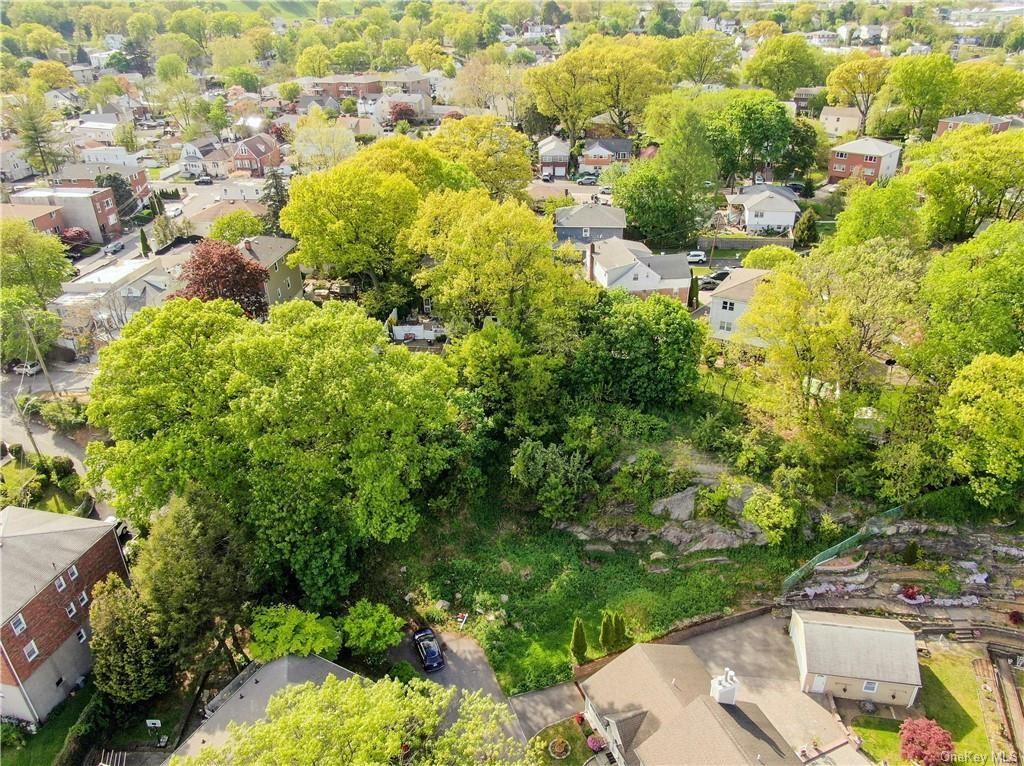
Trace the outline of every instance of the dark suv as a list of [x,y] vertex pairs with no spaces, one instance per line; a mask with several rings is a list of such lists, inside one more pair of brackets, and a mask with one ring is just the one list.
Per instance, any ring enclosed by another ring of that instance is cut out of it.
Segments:
[[446,667],[446,663],[440,641],[431,629],[427,628],[414,632],[413,640],[418,656],[425,672],[429,673],[441,670]]

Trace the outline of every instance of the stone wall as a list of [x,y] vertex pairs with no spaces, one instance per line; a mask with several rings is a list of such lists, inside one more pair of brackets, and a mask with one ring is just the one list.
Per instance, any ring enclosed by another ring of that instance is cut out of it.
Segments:
[[713,245],[718,249],[741,250],[751,250],[770,245],[777,245],[790,248],[794,247],[794,240],[789,237],[718,237],[702,235],[698,237],[697,244],[698,249],[710,252]]

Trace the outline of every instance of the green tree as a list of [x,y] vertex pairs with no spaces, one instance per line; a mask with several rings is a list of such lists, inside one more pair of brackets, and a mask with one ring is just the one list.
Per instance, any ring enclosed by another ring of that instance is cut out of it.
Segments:
[[148,237],[144,228],[145,227],[140,227],[139,232],[139,237],[140,251],[143,258],[148,258],[151,252],[151,249],[148,241]]
[[[574,619],[572,635],[569,648],[570,654],[577,665],[580,665],[587,661],[588,645],[584,622],[579,616]],[[604,630],[604,625],[602,622],[602,634]]]
[[265,224],[262,220],[246,210],[236,210],[218,218],[211,226],[208,238],[217,240],[235,245],[245,239],[258,236],[264,233]]
[[199,46],[205,50],[207,30],[207,13],[199,8],[194,7],[176,11],[170,16],[166,24],[167,32],[182,34],[190,38]]
[[93,677],[97,688],[119,702],[132,703],[148,700],[168,688],[169,664],[165,651],[160,647],[151,613],[136,592],[127,585],[119,575],[113,573],[93,587],[90,611],[91,638],[90,647],[93,658]]
[[711,30],[706,30],[694,34],[681,37],[676,46],[676,55],[673,75],[680,80],[690,82],[696,85],[714,84],[727,84],[731,78],[732,71],[739,61],[739,52],[730,36]]
[[66,256],[64,246],[56,236],[36,232],[28,222],[18,218],[4,218],[0,223],[0,271],[3,275],[4,287],[14,287],[23,286],[29,288],[36,297],[40,308],[63,292],[62,283],[72,278],[75,272],[74,267]]
[[331,51],[331,59],[341,73],[347,73],[363,71],[369,68],[371,63],[371,54],[366,44],[361,41],[339,42]]
[[342,645],[342,635],[334,619],[303,611],[295,607],[280,605],[255,610],[251,630],[252,638],[249,648],[254,659],[262,664],[287,655],[306,656],[316,654],[330,660],[335,659]]
[[322,77],[330,73],[332,60],[330,50],[324,45],[314,45],[302,51],[295,63],[296,76],[303,77],[307,76]]
[[235,651],[244,656],[235,627],[248,623],[245,603],[257,594],[260,584],[256,570],[251,565],[251,541],[244,526],[237,525],[225,509],[198,494],[186,500],[175,499],[155,518],[148,537],[143,540],[133,571],[133,581],[151,616],[160,645],[166,649],[180,670],[193,670],[207,658],[211,646],[217,645],[226,659],[235,667]]
[[401,618],[394,615],[387,605],[379,603],[372,603],[366,599],[362,599],[349,609],[342,622],[342,627],[345,648],[375,664],[381,664],[386,658],[388,650],[400,643],[402,639],[402,629],[404,622]]
[[292,144],[297,163],[300,167],[311,171],[326,170],[334,167],[356,151],[355,138],[349,129],[338,124],[332,119],[318,106],[314,106],[307,114],[299,118],[293,133]]
[[792,249],[777,245],[768,245],[748,251],[742,261],[742,268],[767,269],[773,269],[784,263],[796,263],[800,257]]
[[323,684],[293,685],[274,696],[268,704],[267,716],[259,722],[233,730],[225,744],[204,749],[199,755],[177,761],[180,766],[213,766],[269,760],[307,766],[318,763],[384,764],[402,762],[414,766],[479,763],[489,766],[523,766],[529,762],[525,745],[506,737],[502,727],[511,723],[511,714],[506,707],[480,691],[457,694],[457,690],[418,678],[405,683],[388,678],[374,682],[358,677],[341,680],[329,675]]
[[819,236],[817,228],[818,216],[815,210],[808,208],[801,216],[793,230],[793,236],[796,244],[801,247],[808,247],[818,242]]
[[126,27],[129,37],[138,43],[147,46],[152,39],[157,29],[158,25],[157,21],[152,14],[143,12],[137,12],[128,18]]
[[258,73],[250,67],[244,66],[235,66],[227,68],[223,72],[223,77],[225,85],[229,87],[234,86],[242,87],[247,93],[258,93],[260,89],[260,79]]
[[835,246],[851,246],[876,237],[895,239],[904,239],[916,244],[921,244],[924,238],[919,213],[920,205],[913,184],[901,179],[893,179],[886,185],[856,186],[849,192],[846,208],[836,218],[836,233],[832,240]]
[[886,86],[891,92],[896,101],[907,108],[911,126],[923,135],[931,135],[945,105],[956,87],[956,79],[953,63],[949,56],[943,53],[934,54],[898,57],[893,64]]
[[770,37],[759,45],[745,67],[744,73],[747,81],[756,86],[766,88],[772,91],[781,99],[790,99],[796,88],[820,83],[821,69],[816,52],[799,33]]
[[133,153],[139,150],[137,133],[133,123],[127,123],[116,126],[113,136],[115,145],[122,146],[128,153]]
[[624,135],[630,131],[652,95],[668,90],[668,79],[664,71],[651,61],[637,48],[594,36],[578,51],[588,69],[589,77],[594,86],[597,103],[606,111],[616,129]]
[[859,135],[864,133],[868,113],[876,96],[883,86],[888,76],[890,64],[889,59],[880,56],[876,57],[858,56],[849,59],[832,70],[826,81],[829,103],[855,107],[860,114]]
[[119,211],[126,211],[127,207],[135,198],[135,194],[132,188],[121,174],[112,172],[101,174],[94,179],[95,186],[99,188],[109,188],[113,191],[115,204]]
[[529,69],[525,76],[525,83],[533,95],[538,111],[559,121],[571,146],[580,137],[590,120],[601,111],[600,91],[591,76],[586,54],[578,48],[565,54],[553,63]]
[[180,55],[171,53],[160,57],[156,62],[155,67],[155,73],[158,80],[165,83],[187,76],[188,72],[187,66],[185,61]]
[[259,202],[268,208],[263,220],[264,226],[267,234],[274,236],[283,236],[284,234],[280,226],[280,214],[288,202],[288,190],[279,172],[273,168],[269,168],[266,173]]
[[203,55],[203,50],[198,43],[185,34],[179,33],[166,33],[155,37],[153,44],[153,54],[158,61],[166,55],[176,55],[183,61],[194,65]]
[[829,142],[824,130],[818,122],[800,116],[793,121],[787,144],[776,166],[775,179],[800,177],[806,178],[808,174],[817,168],[827,166]]
[[780,545],[797,525],[799,515],[795,504],[785,500],[776,493],[759,486],[754,489],[753,493],[745,503],[743,509],[743,517],[760,528],[769,544],[775,546]]
[[952,90],[945,110],[954,114],[962,114],[977,111],[998,115],[1014,113],[1024,96],[1024,73],[1006,65],[1002,65],[989,61],[978,60],[962,62],[954,67],[955,86]]
[[583,343],[576,360],[575,378],[593,399],[650,408],[677,405],[689,399],[695,391],[698,378],[697,368],[704,339],[701,327],[692,319],[683,303],[665,296],[653,295],[643,300],[617,294]]
[[31,91],[15,99],[10,110],[11,126],[17,134],[17,140],[23,156],[36,171],[46,175],[58,170],[66,157],[62,141],[55,129],[53,123],[61,119],[58,113],[48,108],[41,93],[35,91]]
[[57,61],[40,61],[31,66],[28,74],[30,81],[38,84],[40,88],[44,91],[60,88],[75,87],[75,81],[69,69],[64,63]]
[[491,115],[479,116],[469,116],[459,120],[445,119],[435,134],[429,139],[429,143],[445,157],[466,167],[471,168],[493,197],[499,200],[521,195],[533,176],[531,159],[532,145],[526,136],[513,129],[502,124],[497,117]]
[[423,40],[412,43],[408,49],[408,58],[425,72],[443,68],[450,59],[438,42],[434,40]]
[[1010,356],[983,354],[977,356],[955,376],[937,412],[940,440],[949,453],[949,463],[956,475],[966,478],[974,496],[985,506],[1007,507],[1014,506],[1019,510],[1020,493],[1024,486],[1024,352]]
[[226,103],[223,97],[218,96],[214,99],[206,116],[206,122],[214,132],[218,135],[232,124],[234,118],[227,111]]
[[286,102],[291,102],[296,101],[301,93],[301,88],[299,84],[294,82],[283,82],[278,87],[278,94],[281,99]]
[[793,123],[784,105],[770,93],[763,91],[727,91],[706,102],[709,112],[702,116],[705,133],[718,167],[720,177],[731,183],[737,174],[751,175],[762,170],[766,164],[780,162],[789,144]]
[[6,286],[0,287],[0,358],[5,363],[15,360],[32,360],[37,357],[29,334],[30,330],[41,353],[45,355],[61,335],[61,321],[59,316],[40,307],[37,296],[30,287],[22,286]]
[[158,309],[142,309],[123,329],[120,338],[106,347],[91,393],[89,420],[110,433],[113,444],[94,442],[87,447],[90,481],[107,482],[121,513],[142,524],[172,496],[199,487],[253,532],[254,563],[276,578],[293,578],[313,609],[336,603],[354,579],[349,557],[364,544],[407,538],[419,522],[422,495],[453,457],[456,413],[448,399],[455,377],[443,360],[391,345],[382,325],[350,302],[330,302],[321,309],[300,300],[274,306],[266,323],[250,322],[231,301],[171,300]]

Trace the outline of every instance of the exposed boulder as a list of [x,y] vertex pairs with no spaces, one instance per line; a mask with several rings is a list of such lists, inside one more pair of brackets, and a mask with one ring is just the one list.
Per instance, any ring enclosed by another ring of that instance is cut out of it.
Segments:
[[690,486],[684,490],[668,497],[656,500],[652,506],[652,513],[661,516],[665,515],[676,521],[689,521],[694,515],[696,497],[700,488],[696,486]]

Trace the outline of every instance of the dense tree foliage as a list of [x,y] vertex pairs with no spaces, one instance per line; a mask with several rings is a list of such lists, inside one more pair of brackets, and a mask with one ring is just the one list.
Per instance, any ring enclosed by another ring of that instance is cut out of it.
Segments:
[[227,299],[238,304],[248,316],[262,319],[267,315],[268,305],[265,285],[269,276],[269,270],[257,260],[242,252],[237,247],[215,239],[207,239],[196,245],[192,254],[182,267],[181,278],[184,284],[178,295],[184,298],[197,298],[204,301]]
[[252,638],[249,648],[254,659],[263,664],[287,655],[306,656],[316,654],[330,660],[335,659],[342,645],[342,637],[335,620],[289,606],[282,605],[255,610],[251,631]]
[[0,223],[0,270],[3,274],[4,287],[24,287],[30,289],[41,307],[62,293],[62,282],[71,279],[74,274],[74,267],[65,254],[65,247],[56,236],[37,232],[27,221],[15,218],[4,218]]

